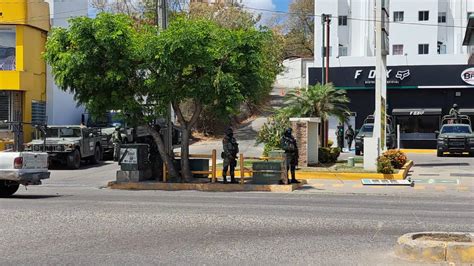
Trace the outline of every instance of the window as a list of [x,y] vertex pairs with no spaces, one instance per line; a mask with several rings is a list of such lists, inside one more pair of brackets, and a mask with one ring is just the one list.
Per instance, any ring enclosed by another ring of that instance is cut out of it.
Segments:
[[32,101],[32,124],[35,125],[39,125],[46,124],[46,102],[42,101]]
[[437,46],[437,50],[438,54],[446,54],[446,44],[441,43],[443,42],[438,42]]
[[429,11],[419,11],[419,21],[428,21],[429,19]]
[[339,56],[348,56],[348,48],[343,46],[340,46],[339,49]]
[[418,54],[429,54],[429,44],[419,44],[418,47]]
[[[0,121],[21,121],[22,114],[21,109],[22,111],[22,96],[21,92],[7,91],[0,91]],[[0,130],[7,129],[11,129],[10,126],[4,124],[0,124]]]
[[8,27],[0,26],[0,70],[16,70],[16,34],[15,27]]
[[397,45],[393,45],[392,50],[392,54],[395,55],[401,55],[405,54],[403,52],[403,45],[399,44]]
[[441,12],[439,13],[438,14],[438,23],[446,23],[446,12]]
[[[322,50],[322,56],[325,57],[326,57],[326,47],[323,47]],[[330,46],[329,49],[329,57],[333,56],[332,55],[332,46]]]
[[402,11],[397,11],[393,13],[394,20],[392,21],[397,22],[403,22],[404,20],[404,12]]
[[347,26],[347,18],[349,17],[345,16],[339,16],[338,19],[338,25],[341,26]]

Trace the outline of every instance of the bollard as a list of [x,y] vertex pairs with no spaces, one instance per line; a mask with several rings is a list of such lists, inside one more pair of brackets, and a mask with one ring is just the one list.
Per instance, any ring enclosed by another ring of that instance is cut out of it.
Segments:
[[217,156],[215,148],[214,150],[213,148],[211,157],[212,169],[212,178],[211,182],[214,183],[217,181]]
[[347,164],[349,167],[354,167],[355,163],[354,161],[354,157],[348,157]]

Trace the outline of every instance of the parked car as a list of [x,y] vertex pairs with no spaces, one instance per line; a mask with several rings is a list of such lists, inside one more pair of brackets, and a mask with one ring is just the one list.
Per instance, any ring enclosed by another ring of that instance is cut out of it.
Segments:
[[442,125],[440,131],[435,131],[438,135],[437,140],[437,157],[442,157],[447,152],[451,154],[456,154],[469,153],[470,156],[474,156],[474,135],[472,131],[471,124],[469,117],[460,115],[456,120],[450,116],[444,116],[442,120]]
[[[373,115],[369,115],[365,120],[362,126],[357,132],[355,139],[355,155],[361,155],[364,150],[364,137],[373,137],[374,123],[374,119]],[[386,136],[386,144],[387,148],[392,149],[396,147],[396,135],[391,117],[387,115]]]
[[50,173],[48,170],[48,154],[41,152],[0,152],[0,197],[8,197],[14,194],[18,189],[20,185],[41,185],[41,180],[50,178]]
[[100,131],[99,130],[76,125],[70,126],[48,126],[46,130],[46,138],[44,139],[33,140],[32,142],[25,144],[25,151],[43,151],[49,153],[49,160],[52,162],[58,162],[62,164],[66,164],[69,169],[76,169],[80,168],[82,159],[86,159],[95,164],[102,160],[102,148]]

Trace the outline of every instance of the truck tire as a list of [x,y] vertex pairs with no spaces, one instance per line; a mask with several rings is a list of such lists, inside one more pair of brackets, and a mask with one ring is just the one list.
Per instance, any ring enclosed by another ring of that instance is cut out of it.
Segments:
[[96,145],[94,150],[94,154],[95,155],[91,156],[90,163],[93,164],[97,164],[101,161],[102,155],[102,153],[99,145]]
[[0,197],[8,197],[12,195],[17,192],[18,188],[19,188],[19,184],[15,182],[9,181],[0,181]]
[[79,150],[75,149],[75,150],[68,154],[67,157],[67,167],[70,169],[79,169],[81,164],[81,155]]
[[443,157],[444,155],[442,151],[438,150],[437,151],[437,157]]

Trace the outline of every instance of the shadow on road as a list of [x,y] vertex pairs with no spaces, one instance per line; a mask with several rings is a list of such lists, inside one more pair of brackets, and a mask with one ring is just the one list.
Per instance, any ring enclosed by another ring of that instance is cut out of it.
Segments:
[[62,195],[56,194],[58,195],[14,195],[9,197],[9,198],[20,199],[41,199],[56,198],[63,197],[66,195]]
[[470,166],[470,164],[468,163],[420,163],[422,164],[416,163],[415,166],[418,167],[428,167],[445,166]]
[[[84,170],[88,169],[101,167],[106,165],[110,165],[115,163],[117,162],[111,161],[102,161],[97,164],[86,164],[81,162],[81,167],[78,169],[75,170]],[[73,171],[76,169],[70,169],[65,165],[64,165],[56,163],[49,167],[50,170],[64,170]]]

